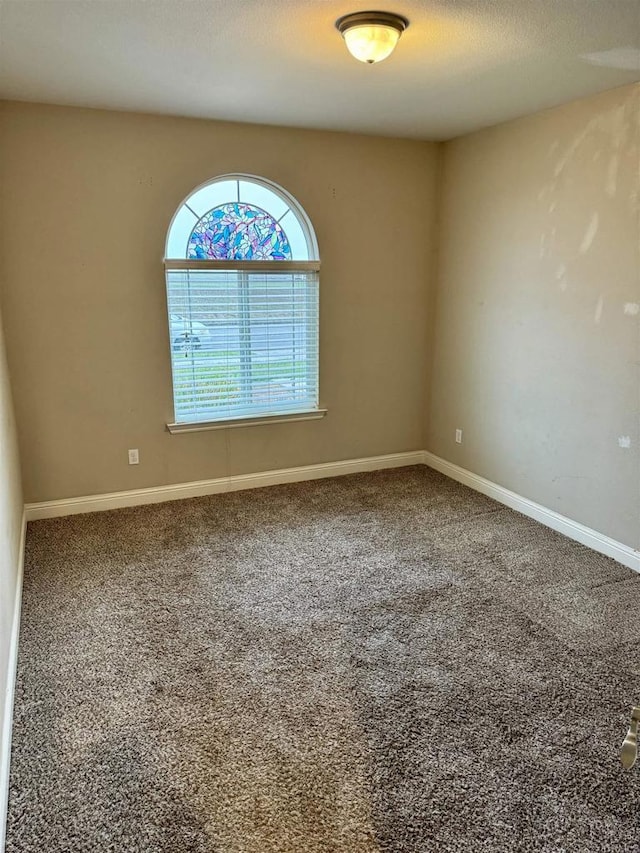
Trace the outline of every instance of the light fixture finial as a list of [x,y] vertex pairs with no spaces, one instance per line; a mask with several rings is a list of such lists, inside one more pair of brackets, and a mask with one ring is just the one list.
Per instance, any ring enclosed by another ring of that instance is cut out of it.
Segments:
[[343,37],[349,51],[356,59],[369,64],[377,63],[389,56],[393,51],[401,35],[409,25],[409,20],[402,16],[392,13],[375,11],[353,13],[343,16],[336,21],[336,27]]

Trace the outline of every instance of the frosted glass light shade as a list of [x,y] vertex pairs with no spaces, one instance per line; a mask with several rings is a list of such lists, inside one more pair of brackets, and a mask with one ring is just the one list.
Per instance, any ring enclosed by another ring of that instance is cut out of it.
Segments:
[[407,19],[395,14],[383,12],[359,12],[344,16],[336,21],[336,26],[342,35],[349,51],[356,59],[365,63],[372,64],[383,60],[392,53],[402,33],[409,24]]
[[394,49],[400,37],[400,32],[390,26],[372,25],[353,26],[343,34],[349,52],[357,59],[370,64],[381,61],[390,55]]

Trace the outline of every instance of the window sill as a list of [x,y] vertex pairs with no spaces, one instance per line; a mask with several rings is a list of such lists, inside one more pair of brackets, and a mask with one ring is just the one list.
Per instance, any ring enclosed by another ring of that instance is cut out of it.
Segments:
[[256,426],[268,424],[313,420],[322,419],[327,413],[327,409],[315,409],[310,411],[304,411],[254,417],[250,416],[223,420],[197,422],[175,423],[166,424],[168,431],[173,434],[242,427]]

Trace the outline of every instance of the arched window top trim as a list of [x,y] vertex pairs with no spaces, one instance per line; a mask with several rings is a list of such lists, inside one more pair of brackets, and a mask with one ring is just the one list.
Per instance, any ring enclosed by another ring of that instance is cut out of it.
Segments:
[[[319,252],[314,230],[304,209],[291,194],[270,180],[250,174],[232,173],[215,177],[192,190],[179,206],[173,217],[168,231],[165,252],[165,262],[173,260],[190,265],[209,264],[274,264],[319,262]],[[221,211],[233,216],[230,205],[235,205],[238,223],[232,246],[228,243],[229,231],[214,233],[215,240],[221,241],[214,245],[210,228],[214,211]],[[253,237],[253,249],[256,245],[256,234],[249,220],[252,210],[265,214],[258,223],[264,227],[259,234],[266,236],[254,261],[249,237]],[[271,247],[270,238],[274,246],[273,254],[264,248],[264,243]]]

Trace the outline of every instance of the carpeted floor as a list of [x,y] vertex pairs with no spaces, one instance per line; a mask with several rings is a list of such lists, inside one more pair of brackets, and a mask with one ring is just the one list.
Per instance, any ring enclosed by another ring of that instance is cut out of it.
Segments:
[[636,853],[640,850],[640,771],[623,772],[618,755],[632,703],[640,698],[640,576],[421,466],[35,523],[29,529],[14,734],[7,853],[294,853],[453,852]]

